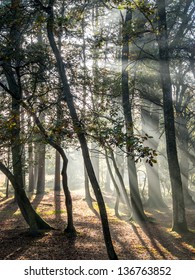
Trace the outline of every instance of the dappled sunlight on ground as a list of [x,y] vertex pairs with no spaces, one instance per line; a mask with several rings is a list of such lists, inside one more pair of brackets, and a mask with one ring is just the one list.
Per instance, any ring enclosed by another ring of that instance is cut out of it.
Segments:
[[[0,259],[108,259],[106,249],[103,238],[101,223],[98,216],[94,214],[88,206],[84,199],[84,194],[76,191],[72,191],[73,204],[74,222],[78,234],[76,238],[67,237],[63,232],[66,224],[66,213],[63,193],[48,193],[44,196],[32,196],[31,201],[39,214],[56,229],[38,237],[29,236],[26,225],[18,210],[17,205],[10,199],[2,201],[0,205],[1,230],[0,235]],[[193,218],[195,215],[195,209],[187,210],[188,222],[189,226],[193,231],[183,236],[171,231],[171,209],[161,210],[156,210],[146,209],[146,213],[149,217],[154,218],[154,222],[147,222],[143,224],[118,219],[114,214],[114,210],[107,206],[111,232],[115,249],[120,259],[136,259],[140,260],[147,259],[195,259],[195,222]],[[97,211],[97,203],[93,202],[94,207]]]

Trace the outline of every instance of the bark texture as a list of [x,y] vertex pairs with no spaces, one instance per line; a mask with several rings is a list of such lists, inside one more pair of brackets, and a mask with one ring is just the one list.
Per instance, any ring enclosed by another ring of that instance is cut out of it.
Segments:
[[177,152],[175,130],[174,112],[173,108],[172,93],[172,86],[169,67],[169,53],[168,38],[167,29],[166,12],[166,8],[165,0],[157,0],[157,7],[159,20],[158,21],[158,27],[159,33],[158,40],[159,50],[160,68],[161,80],[163,95],[163,101],[164,119],[165,125],[166,145],[168,162],[170,178],[171,182],[172,193],[173,207],[173,221],[172,230],[179,232],[185,232],[188,230],[186,221],[185,212],[184,199],[182,186],[182,182]]

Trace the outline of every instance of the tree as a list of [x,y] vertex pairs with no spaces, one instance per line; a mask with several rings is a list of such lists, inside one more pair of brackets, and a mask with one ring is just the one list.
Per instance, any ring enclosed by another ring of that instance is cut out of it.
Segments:
[[172,86],[170,74],[169,63],[169,54],[168,37],[167,30],[166,7],[165,0],[157,0],[158,26],[158,36],[160,71],[163,96],[163,106],[165,127],[167,155],[169,168],[169,172],[171,181],[172,192],[173,210],[173,221],[172,230],[179,232],[185,232],[188,230],[186,220],[185,213],[184,198],[183,193],[181,176],[177,153],[174,116],[172,94]]
[[37,190],[37,194],[42,194],[42,196],[45,192],[45,162],[46,150],[46,146],[44,142],[42,141],[41,140],[38,144],[38,155],[37,170],[38,168],[37,184],[36,188]]
[[[142,125],[144,133],[144,134],[148,134],[153,137],[148,139],[148,146],[150,146],[153,150],[157,151],[159,143],[160,133],[160,112],[161,108],[155,104],[147,100],[144,100],[142,106],[141,110],[142,118]],[[158,162],[156,162],[151,166],[146,163],[145,166],[147,174],[148,182],[148,200],[146,203],[147,206],[157,208],[165,208],[167,207],[163,200],[160,185]]]
[[[22,35],[20,17],[22,9],[20,5],[20,0],[17,1],[11,1],[9,16],[12,16],[14,19],[11,23],[9,32],[7,30],[7,35],[9,39],[9,44],[10,44],[7,48],[8,53],[5,53],[2,57],[2,62],[1,66],[3,70],[3,74],[5,75],[8,86],[7,89],[1,82],[1,87],[12,93],[11,97],[12,97],[11,111],[12,121],[13,125],[11,129],[11,146],[12,156],[13,174],[9,171],[7,167],[1,161],[0,166],[1,171],[8,177],[12,184],[14,188],[15,192],[16,200],[23,216],[29,226],[31,231],[47,230],[52,229],[35,211],[31,205],[29,200],[26,195],[24,188],[23,173],[23,166],[22,155],[23,147],[21,139],[20,106],[16,99],[21,99],[23,94],[21,86],[21,82],[20,63],[21,55],[20,48],[22,41]],[[10,45],[13,46],[11,53],[9,53]]]
[[[61,155],[63,160],[62,175],[63,187],[66,198],[66,204],[68,220],[67,226],[64,231],[72,235],[76,235],[76,231],[73,224],[72,203],[70,192],[68,188],[67,173],[67,166],[68,160],[63,149],[54,141],[49,137],[47,133],[36,114],[37,107],[39,108],[39,114],[44,110],[45,106],[43,102],[44,99],[42,93],[38,98],[38,105],[33,108],[34,97],[37,86],[37,81],[43,81],[44,77],[44,72],[42,71],[38,74],[32,73],[32,83],[28,86],[32,86],[32,94],[26,98],[24,98],[22,94],[16,94],[24,92],[25,86],[25,79],[20,79],[21,76],[19,72],[23,70],[23,65],[27,66],[25,63],[25,59],[27,56],[31,62],[28,61],[27,65],[34,66],[36,63],[35,54],[33,59],[32,56],[28,57],[28,51],[26,56],[20,56],[21,60],[16,73],[9,72],[5,72],[7,76],[8,83],[8,87],[2,83],[0,84],[4,91],[10,95],[18,111],[18,117],[19,119],[20,110],[17,108],[23,107],[26,111],[34,120],[39,130],[39,137],[41,132],[41,137],[44,136],[44,142],[48,143],[58,151]],[[43,220],[43,224],[41,224],[41,218],[36,214],[27,198],[21,181],[16,181],[14,185],[13,185],[16,192],[17,197],[19,206],[24,217],[31,228],[33,225],[35,231],[37,225],[37,229],[45,229],[47,224]],[[18,149],[22,146],[20,140],[19,142],[20,132],[18,128],[17,133],[18,138],[17,144],[13,147]],[[10,174],[9,170],[6,170],[3,164],[2,168],[5,174],[11,178],[13,183],[14,176]],[[24,50],[19,45],[17,52],[13,52],[16,56]],[[22,167],[21,160],[18,160],[17,164],[20,168],[18,172],[22,173]],[[14,130],[20,123],[17,119],[17,123],[14,122]],[[38,62],[43,66],[41,58],[39,56]],[[4,64],[1,67],[7,67],[7,63]],[[23,6],[17,8],[19,9],[23,9]],[[17,187],[21,185],[21,190]],[[21,16],[21,13],[18,13],[18,16]],[[36,74],[40,75],[36,78]],[[22,24],[22,19],[19,17]],[[36,64],[35,66],[36,71],[37,69]],[[14,83],[15,87],[11,85]],[[39,73],[40,67],[38,67]],[[17,79],[14,79],[16,75]],[[48,230],[50,227],[48,224]],[[28,74],[31,73],[29,70]],[[35,76],[35,81],[33,79]],[[27,102],[24,102],[25,99]],[[17,138],[13,138],[14,140]],[[41,69],[43,70],[42,66]]]
[[28,161],[29,169],[28,167],[29,171],[28,169],[29,175],[29,183],[28,190],[31,194],[32,193],[34,192],[35,184],[35,179],[34,166],[33,149],[33,144],[31,140],[31,138],[28,144]]
[[133,215],[137,220],[145,221],[147,218],[144,211],[140,195],[138,185],[137,173],[135,163],[135,159],[130,157],[133,153],[132,146],[130,142],[130,138],[134,136],[133,127],[133,121],[131,112],[132,108],[130,101],[129,81],[128,74],[128,69],[129,45],[130,34],[132,15],[132,10],[127,8],[125,19],[123,23],[122,56],[122,102],[124,114],[126,131],[128,139],[127,137],[127,142],[126,148],[128,157],[127,156],[127,160],[129,179],[130,190],[131,202],[133,211]]
[[54,14],[53,9],[54,1],[52,0],[49,1],[49,5],[47,7],[43,6],[40,1],[36,0],[35,2],[42,10],[46,12],[48,16],[47,21],[47,33],[50,44],[53,52],[56,59],[59,75],[63,86],[63,91],[64,99],[66,102],[69,109],[70,115],[72,119],[73,125],[78,137],[81,147],[85,165],[87,170],[90,181],[96,197],[99,208],[103,231],[105,242],[107,249],[108,255],[110,259],[118,259],[114,249],[111,238],[108,221],[106,210],[104,202],[99,185],[97,181],[91,161],[83,127],[78,117],[77,113],[75,109],[73,98],[67,78],[65,67],[60,53],[55,41],[53,30],[54,20]]
[[[194,205],[194,202],[189,192],[189,179],[191,140],[191,132],[193,129],[193,124],[192,120],[193,116],[194,96],[193,91],[193,65],[194,61],[193,46],[191,35],[193,31],[193,19],[192,15],[195,10],[195,8],[192,4],[193,1],[189,0],[179,5],[179,3],[175,3],[175,7],[181,13],[181,19],[179,18],[179,14],[177,13],[168,20],[169,34],[169,50],[171,59],[170,64],[172,74],[173,102],[175,113],[176,132],[178,148],[178,152],[182,181],[185,205],[188,206]],[[172,10],[172,7],[167,6],[168,12]]]

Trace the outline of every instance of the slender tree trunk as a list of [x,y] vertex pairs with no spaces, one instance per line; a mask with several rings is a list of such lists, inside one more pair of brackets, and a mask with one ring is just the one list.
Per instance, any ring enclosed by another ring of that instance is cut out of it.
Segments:
[[[186,206],[191,206],[195,205],[195,203],[190,193],[189,192],[189,187],[188,189],[189,181],[189,160],[187,156],[185,151],[183,150],[180,151],[181,157],[181,164],[180,162],[181,176],[183,189],[184,197],[184,201]],[[184,150],[186,147],[184,148],[183,146]],[[185,144],[184,145],[185,147]]]
[[55,156],[55,171],[54,186],[54,191],[60,191],[61,189],[61,181],[60,168],[61,170],[60,165],[60,155],[58,151],[56,151]]
[[62,173],[62,184],[65,196],[65,203],[67,211],[67,218],[68,216],[67,226],[64,231],[65,232],[69,234],[70,234],[71,237],[76,236],[76,230],[74,226],[73,215],[72,205],[72,201],[71,194],[69,190],[68,185],[67,170],[68,160],[62,148],[58,147],[56,147],[60,154],[61,154],[63,161],[63,165],[61,175]]
[[[55,162],[55,170],[54,187],[54,191],[60,191],[61,189],[61,182],[60,165],[60,161],[61,157],[59,152],[56,149]],[[59,100],[57,106],[57,122],[61,123],[63,120],[63,115],[61,101],[61,88],[59,91]],[[61,51],[62,45],[63,28],[62,24],[60,27],[59,25],[58,38],[58,45],[59,51]],[[65,0],[63,0],[61,4],[61,8],[60,13],[61,18],[63,18],[65,15]],[[57,141],[60,147],[61,142],[60,136],[59,139]],[[59,78],[58,82],[59,84],[59,88],[61,87],[61,83]]]
[[[97,110],[97,101],[99,100],[98,87],[98,62],[99,52],[98,48],[94,47],[93,46],[92,55],[92,61],[93,83],[93,91],[91,94],[92,105],[94,112]],[[93,167],[98,183],[100,184],[100,180],[99,159],[99,147],[98,143],[94,142],[92,142],[91,145],[91,159]],[[99,13],[98,9],[98,5],[94,5],[93,9],[92,10],[92,25],[93,35],[95,36],[98,32],[99,27],[98,18]]]
[[85,200],[90,208],[91,210],[92,208],[94,212],[93,204],[93,201],[95,201],[92,197],[90,191],[90,187],[88,174],[86,168],[84,164],[84,176],[85,192]]
[[[129,35],[132,17],[132,11],[128,9],[126,13],[125,21],[123,24],[123,34],[122,57],[122,101],[123,109],[125,120],[126,132],[129,137],[133,137],[134,133],[133,130],[132,107],[130,100],[130,95],[129,90],[129,86],[128,81],[129,83],[128,69],[127,71],[129,52],[129,43],[130,35]],[[130,194],[133,213],[133,217],[144,222],[147,218],[144,211],[139,191],[138,184],[137,172],[135,163],[134,159],[129,156],[127,158],[128,173],[130,189]],[[130,144],[127,142],[126,149],[128,154],[132,153]]]
[[29,155],[28,159],[29,163],[28,161],[29,169],[29,186],[28,191],[32,193],[34,192],[35,183],[34,180],[34,172],[33,163],[34,165],[33,156],[33,145],[31,141],[30,141],[28,145],[28,155]]
[[[86,110],[87,112],[86,108],[87,92],[87,88],[86,86],[87,82],[87,78],[88,72],[86,62],[87,62],[86,53],[86,46],[85,31],[85,17],[83,16],[81,25],[82,31],[82,38],[83,42],[82,45],[83,63],[83,70],[84,74],[83,81],[83,107],[81,113],[81,118],[85,120]],[[85,193],[85,199],[88,205],[92,210],[93,208],[93,203],[92,205],[93,199],[90,193],[90,188],[89,179],[85,165],[84,166],[84,175]]]
[[23,171],[22,169],[23,176],[23,180],[24,188],[26,188],[26,170],[25,166],[26,162],[26,151],[24,142],[23,138],[25,134],[25,117],[24,113],[23,108],[20,108],[20,120],[21,126],[20,124],[21,131],[20,129],[21,141],[22,155],[22,159]]
[[100,181],[99,166],[99,149],[98,144],[93,142],[91,145],[91,159],[95,174],[98,181],[99,183]]
[[121,194],[121,198],[122,196],[124,200],[130,216],[131,219],[132,215],[132,209],[130,201],[128,197],[128,196],[125,186],[122,175],[121,174],[117,165],[114,155],[113,151],[110,151],[111,158],[113,162],[114,169],[116,173],[116,175],[120,184],[120,186],[119,190]]
[[115,208],[115,213],[116,217],[120,217],[119,210],[119,205],[121,197],[121,196],[118,185],[116,182],[115,178],[112,171],[111,165],[110,165],[108,153],[106,147],[105,149],[105,157],[108,170],[109,173],[115,189],[116,191],[116,200],[114,210]]
[[34,147],[34,184],[35,188],[37,188],[38,176],[38,169],[39,153],[38,149],[39,147],[39,143],[35,142]]
[[9,180],[6,176],[6,183],[5,181],[6,185],[6,199],[9,198]]
[[[32,137],[29,137],[28,142],[28,190],[31,194],[34,193],[35,185],[35,178],[34,169],[35,165],[34,150],[34,145],[32,141]],[[31,130],[32,128],[32,118],[29,118],[29,120],[28,124]]]
[[109,258],[112,259],[117,259],[117,256],[114,250],[110,233],[107,215],[105,205],[100,188],[95,175],[93,167],[91,161],[88,148],[87,143],[84,132],[84,128],[81,123],[76,112],[73,100],[73,97],[71,93],[66,74],[64,64],[59,51],[56,44],[53,33],[53,25],[54,21],[53,6],[54,1],[50,1],[50,6],[46,10],[48,14],[47,30],[48,34],[48,38],[52,49],[55,56],[59,73],[63,86],[64,99],[66,100],[73,123],[75,131],[76,131],[81,147],[85,165],[87,170],[90,181],[96,197],[99,208],[103,231],[106,246]]
[[[61,189],[61,171],[60,173],[61,167],[60,168],[61,162],[61,157],[60,153],[56,150],[55,157],[55,168],[54,187],[54,191],[60,191]],[[61,100],[60,92],[59,95],[59,100],[57,106],[57,123],[61,124],[63,120],[63,117],[61,101],[60,98]],[[61,140],[59,136],[56,142],[57,142],[60,147],[61,145]],[[61,36],[59,39],[59,44],[61,47]],[[60,82],[59,80],[59,84],[60,86]]]
[[[9,196],[9,180],[7,176],[5,178],[6,192],[6,198],[10,197]],[[8,148],[7,157],[7,164],[9,168],[10,165],[10,148]]]
[[38,145],[39,156],[38,163],[38,171],[37,188],[37,194],[44,194],[45,192],[45,159],[46,147],[45,143],[41,143],[41,141]]
[[190,193],[189,192],[189,169],[190,167],[188,155],[189,149],[189,133],[187,127],[187,123],[183,116],[179,117],[177,119],[178,126],[177,126],[179,145],[180,164],[181,176],[183,189],[184,197],[184,201],[186,206],[194,206],[195,204],[195,203]]
[[[147,145],[154,150],[157,151],[158,147],[160,134],[159,131],[159,108],[155,105],[150,104],[150,102],[146,101],[145,100],[145,104],[142,105],[142,111],[141,109],[142,119],[142,127],[143,133],[147,134],[153,137],[153,138],[147,140]],[[164,201],[163,200],[160,185],[159,171],[158,164],[158,160],[152,167],[147,163],[145,164],[148,181],[148,199],[146,203],[146,206],[153,208],[159,209],[160,208],[165,208],[167,207]]]
[[172,86],[169,67],[169,51],[167,29],[166,12],[166,8],[165,0],[157,0],[158,22],[158,27],[159,33],[158,40],[159,50],[160,68],[161,80],[163,95],[163,100],[164,118],[165,126],[166,144],[168,163],[172,190],[173,212],[173,222],[172,229],[177,232],[188,232],[185,214],[184,198],[183,193],[181,176],[177,153],[175,131],[175,126],[173,106],[172,95]]

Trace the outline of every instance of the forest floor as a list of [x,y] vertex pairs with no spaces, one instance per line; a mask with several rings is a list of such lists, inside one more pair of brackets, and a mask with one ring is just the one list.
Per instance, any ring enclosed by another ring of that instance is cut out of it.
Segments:
[[[66,222],[66,213],[64,205],[64,197],[62,193],[58,193],[55,195],[51,192],[44,195],[32,197],[32,202],[34,207],[41,216],[52,226],[57,229],[46,233],[40,236],[34,237],[28,234],[27,226],[23,219],[17,206],[12,199],[0,198],[0,259],[3,260],[102,260],[108,259],[103,237],[100,219],[91,210],[83,199],[84,195],[77,191],[72,191],[73,202],[74,222],[78,234],[76,238],[70,238],[63,233]],[[146,209],[146,214],[150,217],[154,219],[154,222],[148,222],[141,225],[135,222],[130,222],[116,218],[113,209],[107,207],[111,232],[114,246],[119,259],[128,260],[159,260],[163,259],[168,260],[176,259],[183,260],[195,260],[195,208],[186,210],[188,225],[191,231],[185,235],[181,235],[171,231],[171,219],[172,215],[170,209],[156,210]],[[111,201],[111,197],[107,197],[107,201]],[[96,202],[93,207],[97,209]]]

